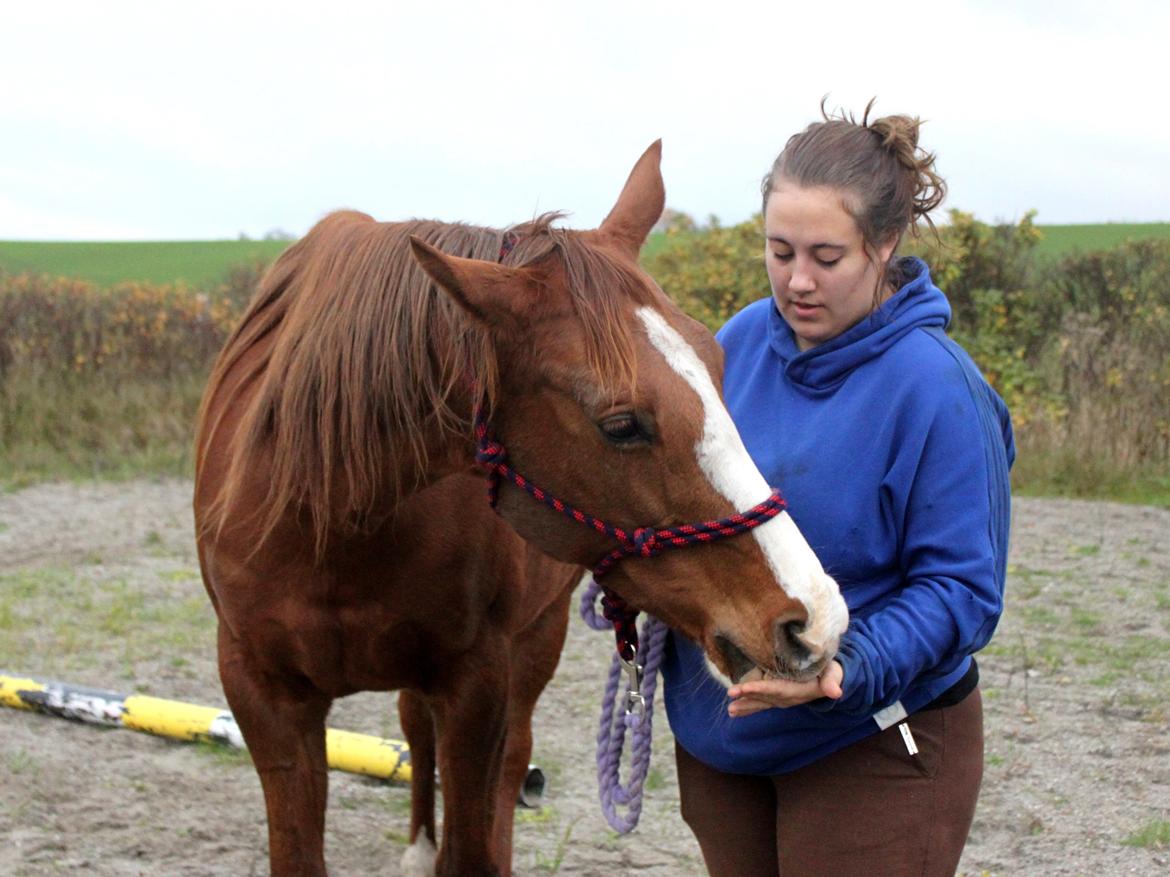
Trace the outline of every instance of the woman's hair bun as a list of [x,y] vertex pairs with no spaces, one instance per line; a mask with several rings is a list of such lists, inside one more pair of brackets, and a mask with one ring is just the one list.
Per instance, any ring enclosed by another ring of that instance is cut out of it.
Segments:
[[920,118],[904,115],[893,115],[881,117],[869,122],[868,117],[874,100],[867,105],[861,124],[874,134],[882,145],[914,179],[912,205],[914,219],[926,218],[933,225],[928,214],[942,203],[946,194],[946,183],[935,169],[936,155],[918,147],[919,131],[922,122]]

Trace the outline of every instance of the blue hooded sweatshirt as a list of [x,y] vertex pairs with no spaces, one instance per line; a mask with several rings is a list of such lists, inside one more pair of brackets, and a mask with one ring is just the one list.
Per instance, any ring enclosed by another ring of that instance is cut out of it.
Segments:
[[1006,566],[1010,495],[1008,473],[1015,451],[1007,408],[964,351],[944,334],[952,310],[922,261],[908,258],[901,263],[904,286],[875,312],[837,337],[804,353],[770,298],[749,305],[725,325],[718,337],[725,350],[725,401],[749,452],[768,483],[783,490],[789,512],[828,573],[836,578],[852,616],[837,657],[844,670],[843,697],[731,719],[725,689],[706,671],[701,649],[680,637],[670,636],[663,670],[668,716],[677,741],[697,759],[723,772],[768,775],[791,771],[880,730],[929,703],[965,676],[974,653],[988,642],[1000,617]]

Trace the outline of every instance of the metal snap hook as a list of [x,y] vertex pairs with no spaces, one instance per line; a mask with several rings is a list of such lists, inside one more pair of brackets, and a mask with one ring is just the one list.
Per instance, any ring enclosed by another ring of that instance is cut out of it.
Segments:
[[641,693],[642,669],[636,662],[636,647],[630,645],[631,656],[629,660],[618,652],[618,658],[627,677],[626,705],[625,710],[626,714],[636,713],[640,719],[645,716],[646,708],[645,699]]

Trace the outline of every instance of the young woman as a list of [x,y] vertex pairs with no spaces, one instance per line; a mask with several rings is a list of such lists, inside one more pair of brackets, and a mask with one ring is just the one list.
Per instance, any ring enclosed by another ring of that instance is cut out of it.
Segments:
[[852,620],[835,659],[818,678],[800,682],[762,677],[723,688],[704,670],[702,652],[680,638],[671,638],[665,665],[667,710],[675,735],[683,817],[695,833],[711,875],[953,875],[971,824],[982,774],[982,711],[974,653],[988,642],[1001,614],[1010,502],[1008,476],[1014,448],[1008,411],[963,350],[943,334],[952,311],[921,260],[895,257],[899,243],[944,197],[945,185],[934,169],[934,157],[918,148],[918,119],[895,115],[870,121],[828,116],[790,139],[762,183],[767,267],[773,295],[746,307],[718,333],[726,352],[725,397],[747,447],[767,479],[783,491],[794,519],[846,597]]

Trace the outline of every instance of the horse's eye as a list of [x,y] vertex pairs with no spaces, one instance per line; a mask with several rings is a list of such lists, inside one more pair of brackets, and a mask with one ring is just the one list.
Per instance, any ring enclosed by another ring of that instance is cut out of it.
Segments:
[[599,427],[606,438],[614,444],[627,444],[644,438],[637,419],[633,413],[627,412],[610,417],[600,423]]

